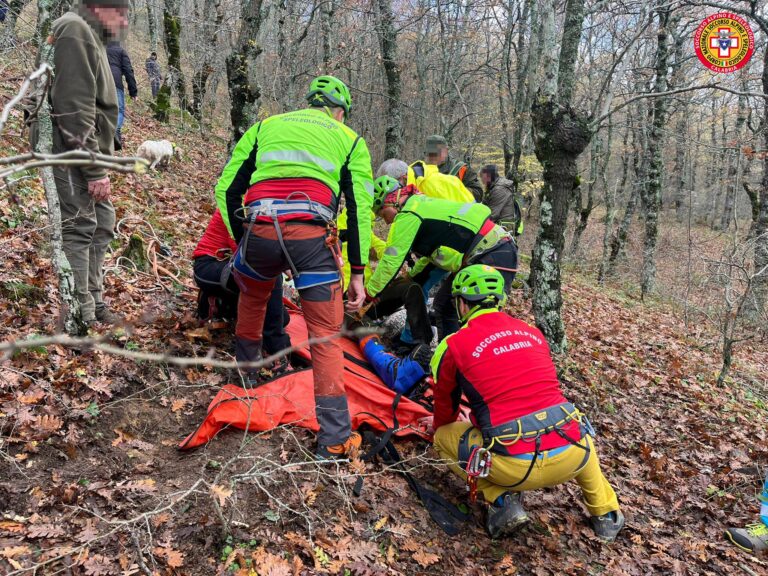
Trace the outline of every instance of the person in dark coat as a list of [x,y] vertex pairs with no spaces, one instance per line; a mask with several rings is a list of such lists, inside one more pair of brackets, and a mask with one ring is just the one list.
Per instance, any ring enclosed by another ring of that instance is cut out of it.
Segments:
[[122,148],[121,131],[125,116],[125,95],[123,81],[124,76],[131,99],[135,99],[138,95],[136,82],[130,58],[125,49],[121,46],[119,42],[110,42],[107,47],[107,56],[117,92],[119,110],[115,140],[115,148],[118,150]]
[[491,219],[495,222],[500,224],[507,230],[517,236],[521,234],[523,230],[522,212],[519,202],[516,197],[514,183],[510,180],[499,175],[495,164],[490,164],[483,167],[480,171],[480,179],[485,187],[481,202],[491,209]]
[[146,71],[149,77],[151,90],[153,99],[155,99],[162,83],[162,74],[160,66],[157,60],[157,53],[153,51],[147,59],[146,58],[145,67]]

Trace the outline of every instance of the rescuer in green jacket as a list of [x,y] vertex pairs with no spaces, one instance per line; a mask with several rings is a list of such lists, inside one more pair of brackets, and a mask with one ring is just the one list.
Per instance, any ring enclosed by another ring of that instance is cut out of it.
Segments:
[[482,204],[455,202],[423,196],[413,184],[402,188],[398,181],[388,176],[382,176],[376,180],[376,203],[381,205],[378,214],[391,225],[384,254],[371,278],[366,282],[366,301],[373,301],[396,276],[411,252],[419,258],[409,273],[413,280],[422,285],[436,266],[451,273],[438,290],[433,305],[438,321],[438,336],[441,339],[459,329],[458,319],[451,301],[451,284],[454,274],[467,265],[480,263],[493,266],[504,275],[506,291],[510,291],[517,267],[517,248],[510,234],[490,220],[490,209]]
[[[339,333],[343,318],[340,256],[335,224],[340,198],[343,193],[347,212],[347,250],[351,273],[348,291],[348,310],[356,310],[364,301],[363,274],[369,253],[373,188],[370,157],[365,141],[344,124],[352,106],[348,86],[333,76],[320,76],[312,81],[307,96],[309,108],[267,118],[251,127],[239,141],[216,186],[216,200],[225,223],[239,246],[233,262],[234,274],[241,290],[236,329],[236,357],[239,363],[261,359],[262,335],[266,305],[276,278],[285,270],[290,270],[299,294],[310,337],[319,340]],[[320,425],[317,454],[321,458],[340,458],[352,454],[360,446],[360,435],[352,432],[343,380],[343,354],[339,341],[332,339],[311,345],[317,419]],[[249,371],[247,384],[260,384],[256,371]]]

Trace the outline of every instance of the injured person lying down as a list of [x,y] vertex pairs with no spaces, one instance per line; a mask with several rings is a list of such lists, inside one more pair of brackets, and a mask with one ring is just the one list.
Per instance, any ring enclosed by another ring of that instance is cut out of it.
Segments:
[[360,348],[363,354],[381,380],[391,389],[397,393],[409,396],[422,389],[421,384],[429,385],[426,381],[429,377],[432,352],[429,344],[418,344],[407,356],[401,357],[389,351],[377,335],[367,335],[360,340]]

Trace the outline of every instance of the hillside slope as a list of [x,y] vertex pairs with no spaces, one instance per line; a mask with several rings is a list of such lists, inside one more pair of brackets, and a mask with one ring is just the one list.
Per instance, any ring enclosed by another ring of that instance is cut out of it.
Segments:
[[[716,388],[717,354],[682,336],[679,317],[662,305],[645,306],[617,291],[595,288],[590,280],[574,274],[565,276],[565,316],[572,353],[560,366],[567,395],[587,411],[598,430],[601,461],[627,516],[627,528],[614,546],[601,546],[591,534],[575,483],[530,494],[526,504],[534,521],[531,527],[508,539],[491,543],[482,531],[480,507],[473,508],[473,520],[457,538],[446,537],[430,519],[399,475],[369,464],[364,492],[358,499],[350,492],[360,470],[320,467],[307,461],[299,448],[315,441],[307,431],[286,427],[267,434],[223,433],[205,448],[182,454],[175,445],[200,423],[210,400],[231,375],[206,368],[181,368],[57,345],[18,353],[0,365],[0,569],[5,574],[210,574],[234,571],[240,574],[532,574],[536,575],[767,574],[768,563],[744,555],[721,540],[725,525],[755,520],[762,465],[768,462],[766,386]],[[130,109],[125,134],[127,150],[134,150],[143,139],[168,137],[184,149],[184,158],[163,172],[114,177],[119,234],[108,260],[107,296],[113,307],[131,321],[132,328],[111,335],[112,342],[129,351],[154,351],[172,354],[230,356],[230,335],[198,330],[191,316],[194,305],[189,256],[212,211],[212,186],[227,157],[222,139],[155,123],[141,103]],[[5,305],[0,313],[0,341],[54,333],[58,314],[55,280],[48,254],[44,197],[38,183],[30,178],[0,196],[0,287]],[[463,486],[434,461],[435,455],[423,444],[403,441],[400,445],[416,475],[455,500],[462,498]],[[157,256],[157,272],[137,273],[119,256],[132,232],[169,250],[171,257]],[[765,350],[747,351],[737,368],[750,375],[766,375]],[[4,155],[23,148],[16,115],[0,143]],[[516,292],[511,310],[530,321],[529,302]],[[0,106],[16,90],[17,81],[0,77]]]

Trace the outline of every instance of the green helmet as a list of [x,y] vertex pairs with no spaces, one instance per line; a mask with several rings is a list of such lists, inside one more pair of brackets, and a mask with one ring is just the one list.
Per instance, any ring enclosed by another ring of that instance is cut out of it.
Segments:
[[325,106],[330,105],[343,108],[345,118],[349,115],[351,108],[351,95],[349,90],[345,83],[333,76],[327,75],[316,77],[311,83],[306,98],[311,106]]
[[505,300],[505,280],[499,271],[488,265],[477,264],[468,266],[457,273],[453,281],[451,293],[453,297],[459,297],[471,302],[480,303],[494,303],[503,304]]
[[378,212],[381,208],[386,197],[400,188],[401,186],[398,180],[388,175],[382,175],[374,181],[374,197],[372,209],[374,212]]

